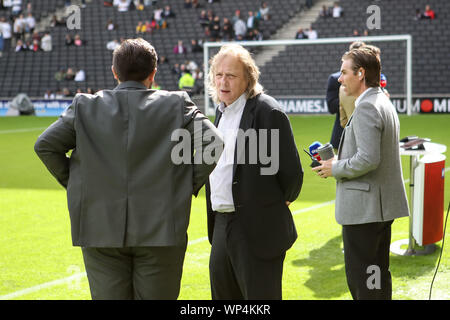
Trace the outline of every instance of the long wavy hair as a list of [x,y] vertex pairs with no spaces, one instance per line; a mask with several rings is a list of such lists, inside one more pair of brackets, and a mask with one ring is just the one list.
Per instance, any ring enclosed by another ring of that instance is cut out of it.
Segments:
[[210,68],[208,76],[209,83],[208,88],[209,95],[216,104],[220,102],[217,89],[215,85],[215,75],[217,67],[224,56],[234,56],[241,62],[244,67],[244,72],[248,82],[248,86],[246,90],[246,98],[249,99],[254,97],[259,94],[264,92],[263,86],[259,82],[260,71],[249,51],[239,44],[231,44],[223,45],[217,54],[210,59]]

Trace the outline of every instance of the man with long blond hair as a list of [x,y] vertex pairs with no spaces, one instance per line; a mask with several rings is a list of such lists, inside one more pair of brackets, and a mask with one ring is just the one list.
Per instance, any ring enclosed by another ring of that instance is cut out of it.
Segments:
[[[209,264],[212,299],[282,299],[282,278],[283,264],[286,252],[298,237],[291,213],[288,207],[299,195],[303,179],[303,172],[289,120],[275,99],[263,93],[263,88],[259,82],[259,70],[249,52],[238,44],[227,44],[212,58],[209,76],[209,94],[217,104],[215,124],[223,134],[225,147],[215,170],[211,173],[206,189],[208,220],[208,237],[212,246]],[[262,150],[270,150],[270,161],[261,154]]]

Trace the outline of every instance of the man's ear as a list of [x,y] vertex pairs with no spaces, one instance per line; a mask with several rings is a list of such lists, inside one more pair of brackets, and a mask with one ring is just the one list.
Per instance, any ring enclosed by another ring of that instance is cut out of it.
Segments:
[[111,65],[111,70],[115,79],[118,81],[119,81],[119,79],[116,72],[113,65],[112,67]]
[[149,76],[148,79],[150,82],[154,82],[154,80],[157,70],[156,66],[154,70]]

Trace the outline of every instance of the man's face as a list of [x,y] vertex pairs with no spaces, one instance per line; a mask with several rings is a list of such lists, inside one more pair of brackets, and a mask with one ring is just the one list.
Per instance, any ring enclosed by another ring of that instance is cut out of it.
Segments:
[[355,97],[359,96],[360,90],[362,83],[358,74],[358,71],[355,75],[352,68],[353,64],[351,59],[345,59],[341,66],[341,74],[338,80],[344,88],[344,92],[349,96],[355,96]]
[[248,81],[244,71],[244,66],[235,56],[226,55],[218,62],[215,73],[215,84],[219,99],[222,102],[227,106],[231,104],[239,98],[246,90],[248,86]]

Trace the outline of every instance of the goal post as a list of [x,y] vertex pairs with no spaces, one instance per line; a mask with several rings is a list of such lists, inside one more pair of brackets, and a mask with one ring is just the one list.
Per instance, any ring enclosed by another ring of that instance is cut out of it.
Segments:
[[[376,42],[406,41],[405,81],[406,93],[406,111],[407,115],[412,115],[412,36],[408,34],[404,34],[402,35],[372,36],[358,37],[321,38],[317,39],[293,40],[274,40],[252,41],[241,41],[237,43],[245,47],[260,47],[283,46],[287,46],[298,45],[302,46],[328,44],[340,44],[351,43],[355,41],[363,41],[369,43]],[[215,107],[211,106],[211,102],[208,93],[208,78],[210,54],[209,53],[211,48],[218,48],[230,42],[205,42],[203,46],[204,48],[204,82],[205,94],[204,98],[205,110],[205,114],[210,116],[215,114]]]

